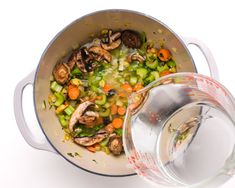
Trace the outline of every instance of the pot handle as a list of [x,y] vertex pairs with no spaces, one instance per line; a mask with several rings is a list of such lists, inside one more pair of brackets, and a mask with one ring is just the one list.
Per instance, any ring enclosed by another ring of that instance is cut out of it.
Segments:
[[219,79],[218,69],[214,58],[209,48],[201,41],[195,38],[185,38],[184,36],[183,40],[187,46],[192,45],[196,45],[194,46],[198,47],[205,57],[208,65],[209,66],[210,74],[212,78],[218,81]]
[[51,146],[45,138],[44,141],[40,141],[36,138],[34,136],[28,126],[25,120],[25,117],[23,111],[22,100],[23,92],[26,86],[31,85],[33,85],[34,81],[35,71],[32,71],[31,73],[18,83],[15,89],[14,94],[14,111],[16,122],[21,133],[23,137],[28,144],[34,148],[41,150],[49,151],[55,153],[57,152],[51,147]]

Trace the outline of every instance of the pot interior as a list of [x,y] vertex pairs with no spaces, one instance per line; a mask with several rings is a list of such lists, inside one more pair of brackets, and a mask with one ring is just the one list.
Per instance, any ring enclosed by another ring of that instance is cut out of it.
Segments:
[[[69,25],[56,36],[44,51],[37,69],[34,88],[34,94],[35,108],[40,125],[48,140],[57,151],[60,154],[69,161],[79,167],[94,173],[111,176],[122,176],[134,174],[134,172],[128,165],[128,161],[125,155],[115,157],[111,155],[107,155],[103,152],[98,152],[94,154],[75,144],[70,141],[64,142],[64,133],[56,116],[54,110],[46,108],[46,110],[42,108],[43,100],[47,101],[48,96],[50,92],[50,76],[55,65],[63,56],[74,48],[91,40],[92,36],[105,28],[109,28],[115,30],[131,29],[142,32],[143,30],[146,34],[147,38],[153,40],[156,44],[160,44],[164,43],[164,47],[170,49],[177,64],[177,68],[178,72],[196,72],[196,70],[191,56],[186,47],[176,34],[159,21],[140,13],[124,10],[108,10],[104,11],[96,12],[80,18]],[[67,153],[74,153],[77,152],[80,156],[71,157]]]

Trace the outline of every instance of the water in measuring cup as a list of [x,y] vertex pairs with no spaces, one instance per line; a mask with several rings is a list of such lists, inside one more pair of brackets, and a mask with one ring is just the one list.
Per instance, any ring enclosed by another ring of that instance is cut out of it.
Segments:
[[220,104],[216,102],[213,98],[205,93],[194,88],[188,88],[183,85],[160,85],[151,91],[146,102],[141,109],[132,119],[132,133],[135,146],[140,153],[150,153],[154,160],[147,159],[144,163],[153,163],[146,165],[151,169],[157,169],[156,173],[161,173],[165,178],[184,184],[192,184],[206,179],[214,175],[225,165],[226,161],[233,151],[235,141],[234,128],[233,123]]

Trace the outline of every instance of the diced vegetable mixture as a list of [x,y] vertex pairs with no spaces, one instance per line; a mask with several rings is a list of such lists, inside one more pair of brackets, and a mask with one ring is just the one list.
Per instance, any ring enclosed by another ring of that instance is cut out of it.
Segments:
[[77,144],[86,148],[91,152],[103,151],[107,154],[119,155],[123,152],[122,137],[122,131],[124,119],[127,108],[127,99],[130,94],[141,89],[153,81],[162,76],[176,72],[176,64],[169,50],[163,47],[156,48],[152,42],[148,41],[144,33],[131,30],[117,31],[115,32],[110,29],[105,29],[96,37],[90,42],[71,52],[57,63],[52,72],[53,78],[50,84],[51,93],[48,97],[48,102],[54,109],[62,128],[72,139]]

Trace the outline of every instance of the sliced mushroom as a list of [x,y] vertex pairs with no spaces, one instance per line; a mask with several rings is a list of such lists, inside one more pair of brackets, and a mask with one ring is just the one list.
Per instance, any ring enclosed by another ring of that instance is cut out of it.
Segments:
[[56,65],[53,71],[53,75],[55,79],[58,83],[63,84],[69,79],[70,72],[70,68],[64,63],[60,63]]
[[81,57],[82,59],[81,55],[81,51],[80,50],[78,51],[74,51],[71,55],[68,60],[68,63],[67,63],[71,70],[72,70],[74,66],[76,63],[76,62],[81,61]]
[[70,131],[73,131],[73,128],[74,126],[84,113],[85,111],[89,106],[95,104],[89,101],[87,101],[82,103],[81,103],[73,113],[70,119],[69,123],[69,127]]
[[86,47],[80,49],[81,55],[81,60],[77,62],[77,65],[79,69],[83,72],[89,72],[93,70],[95,68],[94,59],[93,55],[90,53]]
[[117,33],[112,34],[112,30],[109,30],[108,33],[108,43],[106,43],[102,42],[101,44],[102,48],[103,48],[108,51],[111,50],[112,50],[120,46],[121,42],[120,36],[121,38],[121,33],[119,32],[115,32]]
[[[112,55],[106,50],[101,47],[98,46],[94,46],[90,48],[89,51],[90,52],[91,52],[97,55],[99,59],[99,60],[104,59],[108,61],[109,62],[113,61],[112,60]],[[98,61],[97,58],[96,60]]]
[[139,33],[135,32],[137,31],[129,30],[124,30],[122,33],[122,37],[121,37],[123,44],[129,48],[140,48],[142,43],[141,41],[141,37],[140,37]]
[[86,137],[76,138],[74,139],[75,143],[76,143],[83,146],[90,146],[100,142],[106,138],[108,137],[108,133],[105,131],[101,130],[97,132],[97,134],[91,137]]
[[87,125],[89,127],[93,127],[96,123],[95,121],[98,117],[99,119],[99,114],[100,113],[91,111],[87,111],[83,114],[85,115],[83,115],[78,119],[79,123]]
[[130,62],[135,61],[136,60],[140,62],[144,62],[145,61],[145,57],[144,57],[137,53],[133,53],[135,54],[130,54],[132,55],[128,56],[127,60]]
[[108,145],[109,150],[115,155],[119,155],[121,154],[123,150],[123,146],[121,137],[119,136],[115,136],[117,135],[110,137]]

